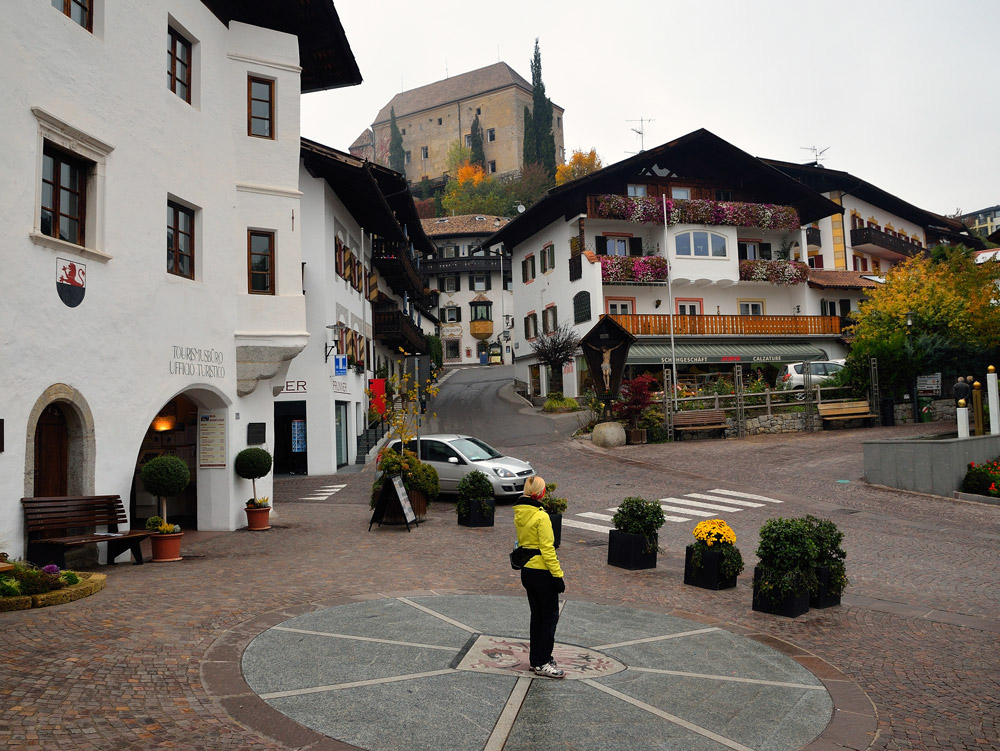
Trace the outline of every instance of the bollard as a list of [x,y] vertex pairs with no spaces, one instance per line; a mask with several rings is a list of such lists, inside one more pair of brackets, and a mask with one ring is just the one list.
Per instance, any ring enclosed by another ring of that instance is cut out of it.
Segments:
[[956,411],[958,438],[970,438],[968,412],[965,399],[960,399]]
[[983,411],[982,392],[980,382],[976,381],[973,384],[973,390],[972,394],[973,400],[973,417],[975,436],[984,436]]
[[998,395],[998,384],[997,375],[995,367],[991,365],[988,368],[987,380],[988,402],[990,425],[990,434],[995,435],[1000,434],[1000,395]]

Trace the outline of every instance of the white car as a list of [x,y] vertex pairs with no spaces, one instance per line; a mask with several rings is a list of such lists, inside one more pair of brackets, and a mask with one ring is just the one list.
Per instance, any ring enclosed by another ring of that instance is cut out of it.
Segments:
[[[804,362],[786,364],[779,372],[777,382],[783,388],[801,391],[804,389]],[[813,386],[819,385],[839,372],[845,365],[845,359],[838,359],[826,361],[810,361],[811,378]],[[803,399],[805,394],[800,394],[796,398]]]
[[[493,486],[494,496],[497,500],[513,500],[521,495],[526,479],[535,473],[530,463],[503,454],[479,439],[470,436],[457,434],[432,434],[419,436],[419,455],[421,460],[430,464],[438,472],[440,493],[455,494],[460,480],[467,474],[475,470],[483,471]],[[405,448],[417,453],[417,440],[410,440]],[[400,452],[400,440],[395,440],[387,445],[396,452]]]

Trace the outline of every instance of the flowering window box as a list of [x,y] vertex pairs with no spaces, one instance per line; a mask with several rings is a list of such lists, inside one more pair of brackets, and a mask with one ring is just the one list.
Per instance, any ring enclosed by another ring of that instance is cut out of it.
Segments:
[[767,260],[740,260],[739,265],[739,280],[744,281],[759,281],[786,286],[804,283],[808,278],[808,266],[800,262]]
[[668,271],[666,259],[660,256],[600,256],[602,282],[607,283],[637,282],[642,283],[667,281]]
[[792,207],[787,206],[726,201],[697,200],[666,200],[666,216],[663,199],[654,197],[633,197],[618,195],[595,196],[593,215],[599,218],[615,219],[639,223],[676,225],[681,224],[691,224],[750,227],[779,230],[798,230],[801,224],[797,211]]

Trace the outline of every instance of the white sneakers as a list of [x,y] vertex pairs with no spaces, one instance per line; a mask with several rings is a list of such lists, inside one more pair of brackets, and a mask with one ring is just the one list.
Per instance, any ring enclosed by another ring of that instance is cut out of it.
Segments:
[[565,677],[565,671],[557,667],[554,660],[544,665],[533,668],[533,672],[538,676],[551,678],[560,679]]

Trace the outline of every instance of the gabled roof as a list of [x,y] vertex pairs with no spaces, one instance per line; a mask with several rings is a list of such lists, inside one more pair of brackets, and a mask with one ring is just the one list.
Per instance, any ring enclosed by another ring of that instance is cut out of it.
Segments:
[[291,34],[298,37],[301,72],[301,91],[305,93],[360,84],[362,77],[332,0],[285,0],[278,2],[271,0],[202,0],[203,4],[226,26],[235,21]]
[[510,220],[501,216],[468,214],[444,217],[422,219],[423,229],[430,238],[437,238],[490,235],[498,229],[495,225],[498,221],[501,227]]
[[[378,113],[372,125],[390,122],[390,112],[394,109],[397,119],[436,107],[512,87],[518,87],[530,94],[532,90],[531,84],[504,62],[498,63],[396,94]],[[553,109],[563,112],[561,108],[553,104]]]
[[769,203],[791,206],[797,210],[803,224],[808,224],[821,218],[842,212],[843,208],[780,171],[736,147],[705,129],[700,129],[679,138],[549,190],[547,194],[487,241],[491,245],[502,241],[511,247],[561,217],[568,219],[586,212],[587,195],[610,193],[624,193],[626,183],[639,182],[646,178],[672,176],[713,181],[720,185],[730,185],[766,198]]
[[824,270],[810,269],[808,275],[808,285],[813,288],[828,289],[866,289],[879,287],[878,283],[870,277],[874,276],[868,272],[844,270]]

